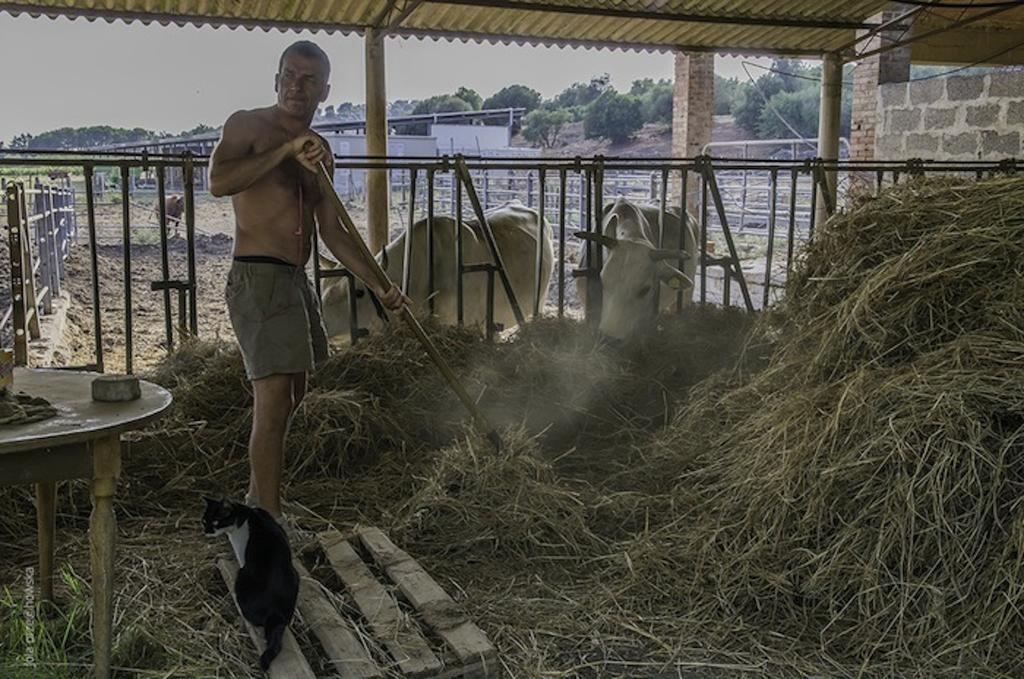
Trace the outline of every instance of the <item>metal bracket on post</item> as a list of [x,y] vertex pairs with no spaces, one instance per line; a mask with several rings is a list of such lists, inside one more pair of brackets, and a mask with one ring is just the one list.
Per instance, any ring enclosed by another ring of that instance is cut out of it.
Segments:
[[[352,345],[354,346],[360,338],[369,335],[369,330],[358,326],[358,308],[356,291],[355,287],[356,277],[348,269],[341,267],[331,269],[319,269],[319,279],[334,278],[344,278],[348,281],[349,299],[349,317],[350,339]],[[365,293],[370,294],[368,290]],[[387,320],[385,315],[384,320]]]
[[485,324],[486,340],[492,340],[495,332],[503,328],[494,322],[494,277],[498,269],[493,263],[480,263],[478,264],[468,265],[464,267],[464,273],[486,273]]
[[[721,195],[711,163],[711,156],[704,155],[697,159],[696,166],[704,178],[711,195],[729,251],[729,258],[731,262],[733,276],[739,284],[747,311],[753,312],[754,308],[742,269],[735,244],[728,222]],[[726,285],[729,285],[728,276],[726,276]]]
[[833,200],[832,188],[829,183],[827,175],[824,168],[824,161],[820,158],[815,158],[812,164],[812,170],[815,180],[815,184],[821,195],[827,215],[830,217],[835,214],[835,204]]
[[508,277],[507,271],[490,226],[488,222],[463,157],[461,154],[456,156],[456,170],[469,198],[481,230],[507,297],[512,311],[519,325],[525,325],[525,318]]
[[[189,313],[186,294],[190,292],[193,287],[189,282],[177,280],[162,280],[151,282],[150,289],[155,292],[163,291],[165,296],[169,296],[171,290],[177,291],[178,311],[178,329],[179,335],[183,338],[188,338],[191,334],[189,327]],[[168,344],[168,352],[173,351],[172,339]]]

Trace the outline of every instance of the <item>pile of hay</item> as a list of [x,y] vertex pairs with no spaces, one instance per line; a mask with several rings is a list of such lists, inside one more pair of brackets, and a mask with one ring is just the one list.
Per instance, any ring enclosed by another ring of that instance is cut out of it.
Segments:
[[[761,351],[751,351],[739,367],[698,387],[686,412],[662,436],[655,456],[662,471],[674,466],[678,496],[700,496],[688,512],[654,537],[655,554],[637,567],[664,584],[660,604],[670,607],[684,601],[693,615],[694,597],[669,594],[708,590],[699,615],[737,620],[816,645],[825,656],[869,672],[956,670],[957,676],[1017,674],[1024,663],[1024,422],[1024,179],[1005,178],[983,182],[914,181],[829,222],[806,252],[784,302],[757,330]],[[650,534],[638,540],[636,550],[649,555]],[[634,579],[638,595],[647,594],[645,579]]]
[[[750,339],[750,317],[738,312],[695,309],[681,319],[665,318],[658,332],[625,352],[604,345],[582,324],[552,320],[529,324],[507,342],[492,344],[465,330],[430,328],[442,353],[507,441],[500,455],[466,425],[467,417],[411,335],[399,325],[334,355],[316,375],[294,423],[287,452],[287,495],[306,529],[363,522],[381,526],[446,584],[456,583],[470,594],[458,599],[495,639],[503,660],[515,676],[659,676],[660,670],[711,667],[716,673],[957,676],[1016,676],[1023,665],[1024,617],[1024,183],[1020,178],[981,182],[911,181],[828,222],[801,260],[784,304],[762,319]],[[175,412],[154,432],[133,441],[119,509],[132,521],[170,532],[204,493],[240,494],[248,471],[245,448],[251,397],[234,348],[191,343],[167,361],[153,377],[175,390]],[[213,630],[231,620],[196,604],[181,624]],[[85,525],[88,502],[61,517]],[[216,662],[217,647],[196,650],[205,662]]]
[[[666,318],[660,332],[625,352],[605,345],[587,326],[574,321],[544,320],[533,323],[505,343],[489,343],[472,330],[447,327],[427,327],[432,339],[484,413],[496,426],[518,428],[538,437],[542,448],[561,460],[560,470],[602,476],[634,468],[635,439],[644,438],[673,416],[687,389],[734,358],[752,321],[737,310],[696,309],[682,318]],[[295,481],[321,476],[341,477],[366,464],[374,464],[401,451],[431,451],[452,443],[464,430],[468,415],[410,331],[398,325],[332,355],[316,372],[293,422],[287,449],[289,479]],[[182,444],[203,449],[208,478],[224,484],[238,483],[237,475],[218,474],[216,465],[242,472],[251,418],[251,389],[245,381],[238,350],[225,343],[193,342],[184,345],[155,368],[150,378],[174,391],[175,407],[151,438],[162,440],[165,453]],[[586,454],[564,455],[575,446]]]
[[[603,345],[582,323],[550,320],[532,324],[506,342],[493,344],[466,330],[433,327],[428,331],[473,396],[502,431],[506,446],[501,455],[467,425],[467,416],[411,334],[399,326],[335,353],[316,375],[294,421],[286,453],[286,508],[304,529],[347,528],[356,523],[380,525],[444,581],[472,589],[467,608],[496,638],[506,662],[521,677],[576,663],[573,638],[590,634],[585,616],[571,616],[561,597],[568,582],[576,587],[592,562],[598,566],[647,511],[637,503],[644,494],[611,492],[647,454],[642,443],[679,410],[688,388],[719,367],[730,364],[751,321],[741,312],[698,309],[682,319],[666,319],[660,333],[626,352]],[[215,545],[197,534],[202,494],[241,496],[248,473],[247,452],[251,398],[237,350],[228,344],[193,342],[180,347],[148,376],[174,391],[173,411],[152,429],[131,437],[116,504],[121,530],[141,537],[118,553],[133,578],[124,584],[122,598],[135,600],[143,590],[148,602],[127,612],[115,651],[125,667],[183,674],[210,674],[220,656],[227,677],[248,671],[236,654],[249,650],[248,642],[214,643],[206,632],[198,638],[181,631],[188,627],[219,632],[238,623],[213,569]],[[0,488],[0,536],[17,557],[0,569],[5,579],[34,558],[31,488]],[[86,482],[72,482],[60,486],[61,533],[85,535],[90,507]],[[189,574],[190,585],[177,594],[164,570],[146,562],[153,557],[143,545],[175,551],[175,570]],[[523,645],[547,621],[567,636],[551,639],[554,655],[545,659]],[[88,564],[87,542],[81,539],[66,545],[72,562]],[[63,650],[71,657],[89,646],[75,630]],[[139,631],[162,630],[140,646]],[[65,600],[76,595],[62,587]]]

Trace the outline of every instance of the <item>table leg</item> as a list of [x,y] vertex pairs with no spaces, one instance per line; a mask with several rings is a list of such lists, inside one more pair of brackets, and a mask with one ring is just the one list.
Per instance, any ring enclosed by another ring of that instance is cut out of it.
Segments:
[[93,508],[90,520],[91,570],[93,597],[93,637],[95,672],[96,679],[109,679],[111,667],[114,571],[116,520],[113,510],[113,500],[120,471],[121,451],[119,435],[113,435],[96,441],[93,445],[92,502]]
[[39,570],[41,601],[49,603],[53,602],[54,547],[55,541],[55,482],[40,482],[36,484],[37,516],[37,529],[39,552]]

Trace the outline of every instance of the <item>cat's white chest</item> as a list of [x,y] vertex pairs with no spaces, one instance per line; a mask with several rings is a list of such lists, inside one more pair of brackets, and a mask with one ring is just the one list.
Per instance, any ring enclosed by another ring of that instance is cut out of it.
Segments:
[[248,522],[244,522],[240,527],[228,531],[228,536],[240,567],[245,567],[245,553],[249,538],[249,527]]

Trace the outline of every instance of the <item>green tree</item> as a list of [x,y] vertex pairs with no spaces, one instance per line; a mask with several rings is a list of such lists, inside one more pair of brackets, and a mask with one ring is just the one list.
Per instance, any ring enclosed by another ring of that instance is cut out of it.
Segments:
[[541,97],[540,93],[526,86],[518,84],[513,84],[503,88],[483,102],[483,109],[520,108],[524,108],[528,113],[539,107],[541,103]]
[[418,102],[413,100],[408,100],[400,99],[389,103],[388,110],[390,116],[396,116],[394,117],[410,115]]
[[19,135],[12,140],[12,147],[35,149],[66,149],[91,148],[119,143],[151,140],[160,137],[155,132],[141,128],[117,128],[109,126],[91,126],[79,128],[64,127],[34,135]]
[[629,94],[640,97],[644,96],[658,85],[668,81],[664,80],[656,81],[651,78],[645,78],[643,79],[639,79],[632,82]]
[[716,75],[714,79],[714,111],[716,115],[727,115],[731,113],[734,101],[735,101],[741,88],[741,84],[736,78],[726,78]]
[[656,83],[645,91],[641,98],[643,121],[647,123],[672,123],[674,88],[666,79]]
[[335,115],[342,120],[357,120],[365,118],[365,104],[354,104],[350,102],[342,102],[335,107]]
[[[436,95],[418,102],[412,110],[413,115],[438,113],[461,112],[472,110],[470,104],[464,100],[452,94]],[[428,133],[429,127],[428,123],[418,123],[405,126],[404,133],[418,135],[424,135]]]
[[483,101],[480,94],[474,90],[466,87],[459,87],[456,91],[454,95],[469,104],[472,110],[481,110]]
[[569,111],[562,109],[555,109],[539,108],[526,115],[523,122],[523,136],[532,143],[539,144],[547,148],[553,148],[558,142],[559,135],[563,127],[572,119]]
[[608,73],[593,77],[588,83],[575,83],[566,89],[555,98],[555,104],[561,108],[570,108],[588,105],[606,92],[612,90]]
[[[801,137],[812,138],[817,136],[820,110],[820,66],[800,68],[786,73],[796,73],[803,77],[784,76],[784,86],[794,87],[794,90],[781,90],[772,96],[762,110],[757,125],[757,137],[764,139],[792,137],[796,131]],[[851,130],[852,108],[852,67],[844,70],[844,84],[842,94],[840,117],[840,135],[848,137]]]
[[584,133],[587,138],[606,137],[615,142],[624,142],[643,126],[641,100],[633,95],[623,95],[612,90],[606,92],[589,105],[584,121]]
[[437,113],[470,111],[472,109],[470,104],[464,100],[454,95],[449,94],[445,95],[436,95],[428,98],[417,103],[413,110],[414,115]]
[[200,124],[188,130],[182,132],[177,136],[188,137],[203,134],[214,132],[218,129],[205,124]]
[[757,136],[762,139],[783,138],[793,137],[795,131],[800,137],[811,138],[817,136],[819,108],[819,94],[808,87],[794,92],[780,91],[771,97],[767,105],[762,108],[757,125]]
[[811,86],[816,87],[815,78],[815,69],[798,60],[792,59],[775,59],[771,68],[756,79],[753,84],[746,84],[741,87],[733,103],[732,112],[737,123],[753,136],[758,135],[758,127],[766,102],[779,92],[795,92]]

